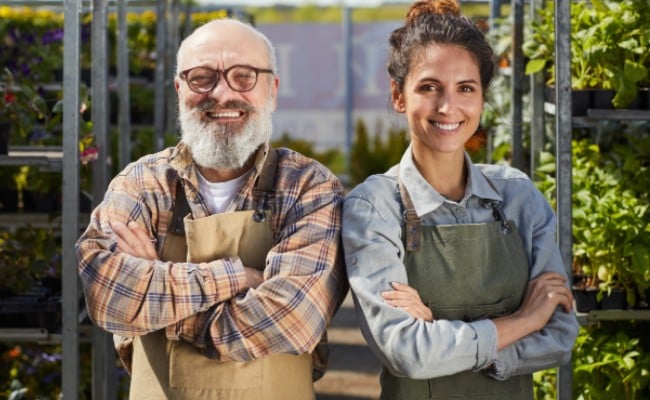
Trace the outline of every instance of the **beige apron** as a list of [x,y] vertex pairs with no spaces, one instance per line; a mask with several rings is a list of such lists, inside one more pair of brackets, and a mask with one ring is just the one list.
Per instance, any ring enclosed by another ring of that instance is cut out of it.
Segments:
[[[315,398],[312,380],[312,355],[274,354],[268,357],[248,362],[217,362],[206,357],[195,347],[182,341],[168,341],[163,329],[134,339],[130,394],[131,400],[159,400],[163,399],[182,400],[307,400]],[[231,256],[239,256],[244,265],[264,270],[266,256],[273,243],[273,235],[267,210],[258,209],[219,214],[195,220],[188,216],[183,219],[186,236],[179,234],[178,227],[170,226],[161,258],[167,261],[183,261],[200,262]],[[182,189],[179,185],[178,197],[185,201]]]

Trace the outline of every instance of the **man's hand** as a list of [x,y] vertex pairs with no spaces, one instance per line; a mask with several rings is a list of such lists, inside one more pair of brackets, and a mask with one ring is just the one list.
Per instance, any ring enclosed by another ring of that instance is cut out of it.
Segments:
[[417,291],[408,285],[396,282],[391,282],[391,286],[395,290],[383,292],[382,296],[388,305],[399,308],[405,311],[414,318],[423,320],[429,322],[433,321],[432,310],[423,303]]
[[255,288],[260,285],[263,281],[263,275],[262,271],[249,267],[244,267],[247,279],[249,289],[250,288]]
[[115,221],[110,223],[114,233],[115,233],[118,245],[118,250],[133,256],[151,260],[159,259],[154,244],[156,240],[155,238],[151,238],[144,228],[132,221],[125,225],[124,223]]

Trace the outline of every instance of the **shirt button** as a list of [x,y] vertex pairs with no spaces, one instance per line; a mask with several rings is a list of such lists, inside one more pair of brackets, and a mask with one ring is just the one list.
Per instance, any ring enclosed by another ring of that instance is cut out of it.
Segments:
[[466,214],[466,212],[464,208],[463,207],[455,206],[452,208],[452,212],[455,216],[460,217],[464,217]]

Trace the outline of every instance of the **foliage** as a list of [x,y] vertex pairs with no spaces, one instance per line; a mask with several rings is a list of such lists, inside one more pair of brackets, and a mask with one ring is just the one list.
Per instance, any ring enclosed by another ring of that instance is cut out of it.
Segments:
[[372,174],[383,173],[399,162],[403,153],[408,146],[409,139],[406,131],[402,130],[389,130],[386,139],[377,133],[371,138],[368,133],[365,123],[360,119],[357,123],[355,131],[355,140],[351,149],[350,162],[350,184],[355,185],[359,183]]
[[[14,400],[61,400],[61,345],[44,345],[32,343],[0,343],[0,399]],[[91,369],[92,353],[90,344],[83,343],[80,347],[80,370],[78,395],[80,400],[91,400],[92,373]],[[116,361],[115,369],[118,380],[118,398],[127,398],[128,384],[128,376]]]
[[[571,64],[572,88],[577,89],[593,88],[610,89],[617,91],[611,103],[617,108],[623,108],[631,103],[637,95],[637,85],[648,85],[650,81],[648,70],[650,66],[650,26],[646,23],[650,17],[650,4],[645,0],[591,0],[584,2],[571,2]],[[540,11],[540,21],[532,23],[523,47],[524,54],[530,58],[526,67],[526,73],[534,73],[548,68],[548,84],[554,84],[554,2],[548,2]]]
[[[623,322],[619,324],[608,321],[607,325],[581,327],[573,351],[573,398],[580,400],[636,400],[647,399],[650,394],[650,343],[647,338],[648,323]],[[551,400],[557,398],[556,381],[556,369],[549,369],[534,373],[534,398],[538,400]]]
[[534,395],[534,399],[539,400],[553,400],[557,399],[556,388],[557,382],[557,368],[556,368],[533,372]]
[[35,82],[54,82],[54,71],[62,68],[63,32],[62,28],[63,18],[61,14],[38,8],[33,9],[28,7],[15,8],[0,5],[0,65],[11,71],[18,80],[28,78]]
[[29,226],[17,228],[13,233],[7,230],[0,230],[0,285],[14,293],[22,293],[31,289],[37,280],[52,277],[56,278],[60,277],[61,269],[60,246],[50,229],[36,228]]
[[[628,304],[635,304],[635,292],[643,293],[650,285],[650,213],[647,190],[650,184],[650,177],[647,171],[647,159],[637,155],[648,150],[650,138],[639,139],[637,151],[620,147],[621,154],[617,157],[609,157],[601,153],[599,146],[584,140],[573,143],[572,226],[573,237],[574,275],[584,276],[584,287],[599,286],[601,294],[617,287],[626,288]],[[555,158],[550,154],[544,153],[538,171],[540,178],[537,186],[553,204],[555,189]],[[633,157],[633,160],[624,160],[629,166],[621,171],[620,157]],[[636,175],[637,170],[645,173]]]
[[[254,16],[255,23],[262,24],[285,23],[328,22],[340,22],[342,14],[341,6],[337,5],[327,6],[318,6],[314,4],[306,4],[298,7],[283,6],[263,7],[245,7],[246,12]],[[410,3],[393,4],[386,2],[380,7],[368,7],[361,6],[351,8],[351,17],[353,22],[399,21],[403,21]],[[461,9],[463,14],[471,17],[480,16],[488,16],[490,13],[488,4],[478,3],[468,3],[462,2]],[[507,12],[510,5],[506,5],[502,8]]]
[[43,143],[61,120],[61,115],[52,113],[45,99],[46,94],[42,87],[32,80],[28,78],[17,79],[9,69],[5,68],[2,74],[0,88],[2,95],[0,99],[0,121],[9,125],[11,139],[13,144]]
[[315,150],[313,145],[311,142],[304,140],[292,138],[285,132],[281,137],[271,142],[273,147],[286,147],[299,152],[304,155],[318,161],[329,168],[333,172],[336,174],[342,174],[345,168],[344,164],[343,155],[341,151],[334,149],[319,151]]
[[[592,327],[582,328],[574,347],[574,378],[575,392],[580,394],[578,399],[590,400],[609,399],[633,400],[646,398],[650,392],[650,354],[647,343],[642,343],[643,329],[640,325],[638,332],[626,333],[631,328],[612,330],[613,327],[605,328]],[[636,333],[642,336],[630,336]]]

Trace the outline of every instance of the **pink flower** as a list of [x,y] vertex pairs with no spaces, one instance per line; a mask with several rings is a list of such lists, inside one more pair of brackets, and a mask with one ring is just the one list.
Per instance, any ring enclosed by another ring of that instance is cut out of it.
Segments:
[[5,103],[14,103],[16,100],[16,96],[15,94],[10,92],[6,92],[3,98]]
[[81,152],[80,157],[80,162],[84,165],[88,164],[90,162],[94,162],[98,157],[98,149],[94,147],[90,147],[90,148],[85,149]]

